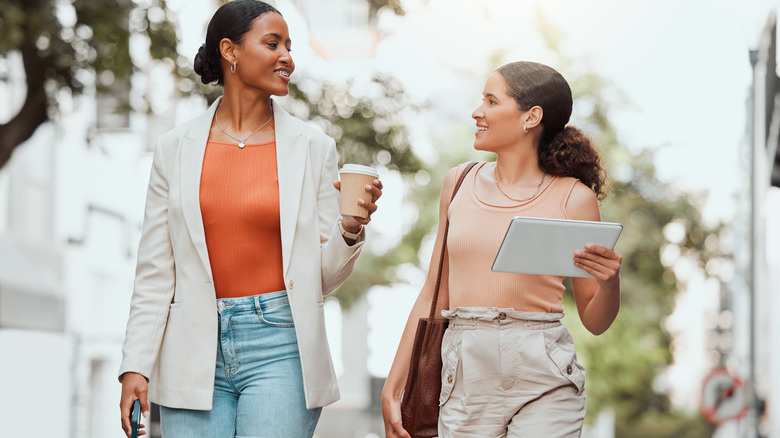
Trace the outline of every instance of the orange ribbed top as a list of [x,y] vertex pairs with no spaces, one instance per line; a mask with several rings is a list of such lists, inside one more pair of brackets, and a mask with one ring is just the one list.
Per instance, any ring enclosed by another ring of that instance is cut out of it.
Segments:
[[200,186],[200,203],[206,240],[217,298],[249,296],[269,292],[284,290],[280,225],[280,211],[275,142],[248,144],[241,150],[235,143],[208,141],[203,164]]
[[449,206],[450,225],[447,246],[449,257],[449,290],[450,308],[461,307],[489,307],[512,308],[523,311],[555,313],[563,312],[562,295],[565,289],[562,276],[537,275],[493,272],[491,268],[511,220],[515,216],[558,218],[566,219],[565,205],[578,179],[565,177],[554,177],[538,196],[529,202],[507,207],[491,205],[478,198],[475,190],[476,176],[485,163],[480,163],[468,174],[455,198]]

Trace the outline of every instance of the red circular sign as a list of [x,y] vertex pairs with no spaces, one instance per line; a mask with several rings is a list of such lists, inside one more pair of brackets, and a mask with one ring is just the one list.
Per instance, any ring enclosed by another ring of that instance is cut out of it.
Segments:
[[716,426],[722,424],[727,421],[741,418],[746,415],[748,408],[748,393],[745,385],[737,376],[732,376],[725,367],[717,367],[711,371],[704,381],[701,394],[700,411],[705,420]]

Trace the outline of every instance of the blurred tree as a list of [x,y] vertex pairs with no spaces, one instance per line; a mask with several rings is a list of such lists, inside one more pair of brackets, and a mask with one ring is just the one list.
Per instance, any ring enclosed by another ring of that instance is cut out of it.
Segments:
[[0,80],[8,81],[8,62],[10,57],[20,57],[25,73],[26,98],[20,110],[7,122],[0,125],[0,168],[9,160],[14,148],[32,136],[39,125],[57,116],[57,94],[63,90],[76,95],[93,86],[96,77],[104,79],[104,83],[127,80],[136,68],[130,53],[130,34],[145,35],[150,41],[150,54],[153,59],[177,59],[176,46],[178,38],[164,0],[4,0],[0,5],[0,68]]
[[[671,337],[663,322],[673,312],[677,293],[686,288],[685,279],[675,275],[674,263],[684,261],[707,276],[706,266],[708,261],[724,257],[719,240],[724,228],[723,224],[708,225],[701,216],[701,205],[706,193],[682,193],[672,185],[657,179],[652,152],[646,150],[634,155],[618,141],[618,129],[609,122],[610,105],[627,103],[622,97],[616,102],[608,102],[606,96],[615,96],[615,88],[593,72],[582,73],[586,60],[561,60],[558,70],[570,79],[575,101],[580,110],[577,116],[600,148],[611,177],[612,191],[601,207],[602,220],[623,223],[625,228],[616,248],[623,256],[621,275],[622,292],[620,313],[610,329],[600,336],[592,336],[579,322],[569,282],[564,300],[567,316],[565,322],[575,337],[580,358],[587,370],[588,416],[592,418],[605,408],[612,409],[616,415],[618,437],[652,436],[657,437],[709,437],[714,429],[697,415],[678,412],[671,405],[667,394],[656,390],[656,380],[672,362]],[[540,18],[550,48],[558,53],[563,36]],[[664,252],[675,255],[661,259]],[[568,75],[570,69],[580,73]],[[678,233],[668,233],[672,228]]]
[[386,8],[393,11],[396,15],[404,15],[404,11],[401,0],[366,0],[369,5],[369,17],[373,19],[377,16],[378,13],[381,9]]
[[[646,430],[649,436],[662,437],[671,436],[702,437],[710,436],[712,429],[700,417],[676,412],[670,405],[668,394],[656,391],[655,381],[672,361],[670,334],[663,323],[674,309],[675,297],[685,286],[685,280],[677,278],[672,265],[663,265],[661,253],[668,246],[675,246],[681,256],[703,270],[708,260],[722,256],[713,243],[723,226],[708,227],[702,220],[698,199],[695,195],[678,192],[656,178],[651,152],[646,151],[633,156],[617,144],[614,130],[606,121],[604,104],[598,104],[588,119],[598,128],[596,137],[610,166],[613,186],[611,195],[602,205],[602,220],[624,223],[624,231],[616,247],[624,257],[621,272],[622,293],[620,314],[610,329],[598,337],[589,334],[579,321],[569,285],[565,298],[566,324],[574,334],[581,360],[587,368],[588,414],[592,418],[604,408],[615,410],[618,430],[633,432],[617,436],[640,436],[640,430]],[[581,79],[591,83],[583,89],[579,79],[572,84],[578,99],[597,98],[600,94],[597,79],[586,75]],[[682,234],[679,241],[669,241],[665,232],[671,224],[677,224]],[[669,435],[657,428],[662,422]],[[684,429],[688,432],[682,435],[671,431]],[[702,434],[692,434],[695,429]]]
[[[290,108],[293,113],[306,120],[310,120],[320,125],[326,133],[337,141],[341,162],[352,162],[383,168],[401,175],[404,184],[412,193],[419,190],[426,191],[427,196],[415,197],[410,201],[419,211],[433,196],[438,200],[438,193],[428,193],[430,177],[424,165],[410,147],[408,135],[402,116],[404,111],[415,109],[398,81],[391,77],[379,75],[373,78],[371,90],[361,95],[351,90],[352,82],[343,85],[325,84],[299,78],[291,85],[290,97],[296,101]],[[393,248],[382,254],[377,254],[367,251],[362,254],[356,271],[345,284],[340,287],[334,296],[346,307],[366,293],[371,286],[388,285],[398,281],[395,268],[405,263],[416,263],[422,239],[430,230],[435,217],[416,221]],[[304,86],[308,93],[301,91]]]

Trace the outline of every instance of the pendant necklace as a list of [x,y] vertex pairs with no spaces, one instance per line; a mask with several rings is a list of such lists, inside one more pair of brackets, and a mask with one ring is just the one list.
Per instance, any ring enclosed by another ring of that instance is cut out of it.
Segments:
[[253,135],[264,127],[269,123],[270,123],[274,116],[273,113],[269,119],[265,123],[255,130],[248,136],[242,140],[233,136],[224,130],[221,126],[219,122],[218,117],[219,106],[221,106],[221,101],[215,112],[215,121],[218,128],[226,135],[238,142],[238,147],[242,149],[245,147],[245,142]]
[[535,198],[539,194],[545,178],[546,173],[543,172],[541,179],[533,195],[529,197],[521,199],[517,199],[510,196],[504,192],[498,182],[497,173],[497,165],[493,170],[493,175],[495,183],[500,192],[506,197],[511,200],[517,202],[521,203],[529,201]]

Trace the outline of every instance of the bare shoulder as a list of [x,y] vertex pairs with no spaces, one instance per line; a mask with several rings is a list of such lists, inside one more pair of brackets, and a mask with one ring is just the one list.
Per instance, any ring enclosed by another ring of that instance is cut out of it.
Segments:
[[448,170],[445,175],[443,180],[442,187],[442,192],[445,193],[450,192],[454,187],[459,166],[455,166]]
[[442,186],[442,198],[446,193],[451,195],[458,178],[468,165],[469,161],[458,165],[448,170],[444,178]]
[[565,207],[567,217],[576,220],[601,221],[598,200],[594,191],[582,183],[578,181],[573,188]]

